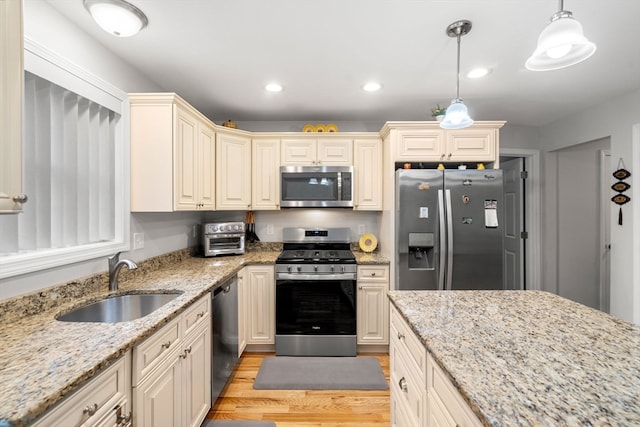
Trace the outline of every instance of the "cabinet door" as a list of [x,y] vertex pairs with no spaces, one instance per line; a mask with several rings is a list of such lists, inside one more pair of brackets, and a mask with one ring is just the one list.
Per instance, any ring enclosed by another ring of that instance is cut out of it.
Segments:
[[183,399],[185,421],[184,426],[191,427],[198,427],[206,416],[211,405],[211,339],[210,318],[207,318],[207,322],[197,329],[192,336],[194,338],[189,338],[185,340],[186,346],[183,361]]
[[23,87],[23,56],[22,1],[0,1],[0,58],[0,85],[2,92],[0,99],[0,213],[17,213],[22,211],[22,204],[13,202],[13,197],[17,196],[22,193],[22,109]]
[[254,139],[252,142],[252,163],[253,167],[252,182],[252,210],[275,210],[279,209],[280,194],[279,174],[280,158],[280,139]]
[[134,389],[134,419],[137,427],[174,427],[183,425],[181,412],[182,406],[182,400],[181,353],[173,352],[161,369],[151,375],[142,383]]
[[249,138],[239,135],[217,133],[216,138],[216,210],[244,210],[251,209],[251,142]]
[[357,338],[358,344],[389,344],[389,303],[386,295],[389,288],[389,268],[384,265],[368,265],[358,267],[357,280],[358,287],[357,304]]
[[355,156],[354,169],[356,175],[355,180],[355,199],[354,210],[382,210],[382,176],[383,172],[382,153],[382,144],[380,140],[354,140],[354,148]]
[[207,210],[215,210],[215,131],[208,123],[201,122],[198,129],[199,140],[198,153],[198,164],[199,168],[198,177],[198,209]]
[[349,139],[330,139],[317,139],[317,164],[325,166],[349,166],[353,165],[353,141]]
[[274,266],[249,266],[247,270],[249,281],[249,299],[248,322],[249,329],[247,340],[248,344],[275,344],[275,279]]
[[465,161],[469,162],[478,161],[494,161],[496,156],[496,136],[498,131],[496,129],[478,128],[468,128],[464,129],[454,130],[447,133],[446,150],[446,161]]
[[281,166],[294,165],[315,165],[317,161],[317,147],[316,140],[312,139],[282,139],[281,148]]
[[444,131],[440,129],[399,129],[396,134],[396,161],[405,161],[409,162],[416,161],[430,161],[435,162],[444,160],[444,150],[445,140]]
[[239,308],[238,313],[238,357],[242,356],[247,344],[248,319],[249,305],[248,275],[246,272],[246,267],[239,271],[237,278],[238,294],[238,304]]
[[198,202],[197,197],[198,176],[197,155],[199,141],[198,140],[198,124],[197,119],[180,108],[175,107],[174,148],[174,183],[175,189],[174,210],[195,210]]

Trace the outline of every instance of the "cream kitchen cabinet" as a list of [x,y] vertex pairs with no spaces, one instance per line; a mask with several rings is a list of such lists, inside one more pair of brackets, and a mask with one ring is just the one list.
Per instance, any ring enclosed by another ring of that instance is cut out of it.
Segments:
[[248,293],[247,304],[243,310],[247,313],[246,324],[247,345],[266,344],[270,345],[275,344],[275,269],[273,265],[253,265],[243,268],[243,275],[245,282],[245,289]]
[[389,267],[385,265],[359,265],[357,268],[357,345],[370,344],[385,345],[389,344],[389,303],[387,297],[387,292],[389,289]]
[[252,175],[251,166],[251,138],[245,132],[230,130],[221,130],[217,131],[216,150],[216,210],[248,210],[252,209],[251,192],[251,179]]
[[142,343],[133,348],[133,414],[136,426],[151,427],[169,425],[179,427],[198,427],[210,409],[211,399],[211,297],[206,295]]
[[209,120],[174,93],[142,93],[129,95],[131,116],[131,212],[163,212],[183,210],[215,210],[215,127]]
[[256,138],[252,140],[252,166],[253,170],[252,177],[252,210],[276,210],[280,209],[280,188],[279,177],[280,155],[280,139],[266,138]]
[[382,197],[383,187],[382,174],[383,168],[382,143],[380,139],[354,139],[354,151],[355,157],[354,162],[355,184],[355,189],[354,210],[382,210]]
[[430,354],[427,359],[428,405],[429,417],[427,427],[449,426],[454,427],[481,427],[482,424],[471,410],[464,400],[443,371],[437,364]]
[[120,426],[124,427],[131,418],[131,353],[127,352],[105,370],[92,379],[80,389],[64,400],[36,421],[33,427],[65,427],[69,426],[96,427],[111,427]]
[[353,166],[353,140],[342,138],[301,138],[286,138],[282,139],[281,150],[281,165],[286,166]]
[[247,267],[245,267],[239,271],[237,275],[238,299],[238,358],[242,355],[247,345],[247,340],[249,300],[248,281]]
[[22,204],[27,201],[22,192],[22,132],[23,64],[22,1],[0,1],[0,59],[0,115],[0,213],[17,213],[22,211]]

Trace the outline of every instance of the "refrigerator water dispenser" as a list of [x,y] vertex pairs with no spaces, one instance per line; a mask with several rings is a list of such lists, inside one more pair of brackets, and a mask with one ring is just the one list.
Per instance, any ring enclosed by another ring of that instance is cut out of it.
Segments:
[[435,238],[434,233],[409,233],[409,246],[408,250],[409,258],[408,256],[409,269],[434,269],[434,248]]

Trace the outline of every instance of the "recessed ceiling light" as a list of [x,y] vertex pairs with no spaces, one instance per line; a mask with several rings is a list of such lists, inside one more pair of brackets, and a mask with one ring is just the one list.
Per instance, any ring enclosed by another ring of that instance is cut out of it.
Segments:
[[379,83],[375,82],[370,82],[368,83],[367,83],[362,86],[362,90],[369,92],[374,92],[380,90],[382,87],[383,86]]
[[269,91],[270,92],[280,92],[284,90],[283,86],[277,83],[270,83],[265,86],[265,90]]
[[474,79],[481,78],[489,74],[490,70],[486,68],[474,68],[466,74],[466,77],[469,78]]

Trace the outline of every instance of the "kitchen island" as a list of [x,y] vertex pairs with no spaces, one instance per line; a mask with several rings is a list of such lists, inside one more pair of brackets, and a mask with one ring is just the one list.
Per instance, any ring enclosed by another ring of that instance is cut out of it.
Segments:
[[393,291],[388,294],[392,304],[442,371],[476,417],[484,426],[640,426],[640,327],[550,293],[536,291]]

